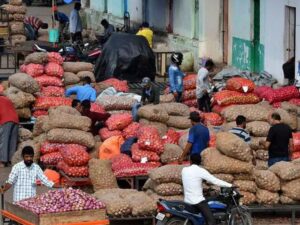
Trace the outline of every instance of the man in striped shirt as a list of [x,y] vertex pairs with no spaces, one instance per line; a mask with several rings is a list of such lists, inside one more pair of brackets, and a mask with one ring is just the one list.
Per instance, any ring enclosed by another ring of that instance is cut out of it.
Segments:
[[230,132],[236,135],[242,139],[248,144],[250,144],[251,138],[249,134],[245,129],[246,129],[246,118],[244,116],[240,115],[236,117],[236,123],[237,127],[231,129]]
[[36,39],[38,36],[38,31],[40,28],[43,29],[48,29],[48,24],[43,22],[43,21],[38,18],[33,16],[29,16],[24,19],[25,28],[27,29],[28,33],[28,38],[31,40],[36,40]]

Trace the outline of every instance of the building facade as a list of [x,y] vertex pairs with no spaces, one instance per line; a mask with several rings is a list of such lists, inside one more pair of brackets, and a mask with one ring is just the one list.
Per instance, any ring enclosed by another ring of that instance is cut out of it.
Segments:
[[165,42],[171,51],[178,50],[192,52],[195,60],[193,68],[198,69],[198,63],[200,58],[211,57],[217,62],[232,65],[240,69],[255,72],[267,71],[273,75],[279,82],[283,82],[282,64],[295,55],[297,63],[300,59],[300,46],[296,43],[300,43],[300,0],[89,0],[86,5],[85,12],[88,27],[97,30],[101,29],[100,22],[102,18],[106,18],[112,23],[120,27],[124,24],[123,20],[124,12],[129,12],[130,18],[131,29],[135,31],[143,21],[148,21],[151,27],[160,35],[155,39]]

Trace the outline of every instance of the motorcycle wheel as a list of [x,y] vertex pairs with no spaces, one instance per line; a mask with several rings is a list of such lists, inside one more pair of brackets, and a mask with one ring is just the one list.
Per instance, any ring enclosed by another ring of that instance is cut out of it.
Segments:
[[234,209],[231,214],[230,221],[229,225],[252,225],[252,220],[251,215],[247,212],[241,209],[240,210]]
[[[170,220],[169,219],[165,225],[184,225],[185,221],[184,219],[176,217],[172,217]],[[191,224],[193,223],[189,222],[185,225],[193,225]]]

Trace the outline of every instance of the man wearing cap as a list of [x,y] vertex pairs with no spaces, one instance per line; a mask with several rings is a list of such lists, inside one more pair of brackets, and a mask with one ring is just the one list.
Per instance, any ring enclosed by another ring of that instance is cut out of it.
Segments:
[[137,103],[133,106],[132,113],[134,121],[138,121],[137,111],[142,105],[151,104],[159,104],[160,100],[160,89],[152,84],[150,78],[146,77],[144,77],[141,84],[143,88],[142,93],[141,103]]
[[191,120],[193,126],[189,131],[188,140],[183,152],[179,160],[179,162],[181,162],[185,159],[188,154],[191,155],[196,154],[200,155],[203,150],[207,148],[209,143],[210,137],[208,128],[202,123],[202,119],[199,114],[198,112],[191,112],[190,115],[189,119]]

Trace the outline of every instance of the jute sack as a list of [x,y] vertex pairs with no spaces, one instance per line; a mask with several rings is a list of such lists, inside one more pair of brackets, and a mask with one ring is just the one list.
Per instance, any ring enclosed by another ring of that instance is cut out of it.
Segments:
[[167,133],[168,129],[167,125],[163,123],[159,122],[155,122],[144,119],[140,119],[139,123],[143,125],[149,125],[156,128],[158,131],[160,136],[162,137]]
[[152,180],[158,184],[165,183],[171,183],[169,182],[180,184],[182,183],[181,173],[184,166],[182,165],[166,165],[158,168],[154,169],[153,169],[149,172],[149,176]]
[[174,102],[172,103],[167,103],[159,104],[159,106],[165,109],[169,115],[174,116],[182,116],[186,117],[189,116],[190,111],[188,106],[184,104],[180,103],[176,103]]
[[20,22],[24,21],[25,17],[25,15],[24,14],[14,13],[16,14],[12,14],[13,20],[15,21],[19,21]]
[[26,65],[31,63],[38,64],[43,64],[48,62],[48,58],[47,53],[39,52],[35,52],[33,53],[32,53],[25,57],[25,61],[24,62]]
[[188,117],[180,116],[169,116],[169,118],[167,122],[167,126],[176,128],[181,129],[187,129],[192,127],[191,121]]
[[249,173],[244,173],[234,174],[233,176],[235,181],[236,180],[249,180],[254,181],[255,179],[253,173],[253,172]]
[[5,4],[1,5],[1,7],[2,8],[6,11],[11,14],[17,13],[22,14],[26,14],[27,10],[27,8],[26,7],[21,5],[16,5]]
[[256,159],[256,162],[255,169],[260,170],[268,170],[268,162],[263,160]]
[[277,163],[276,163],[269,168],[269,170],[276,174],[281,180],[288,181],[300,178],[300,164],[297,164],[289,162],[282,161]]
[[250,105],[252,104],[248,105],[236,105],[228,107],[223,110],[221,114],[228,122],[235,121],[235,120],[238,115],[242,115],[246,117],[247,121],[268,121],[268,117],[272,110],[268,109],[268,108],[258,104],[254,105],[256,104]]
[[280,195],[280,203],[285,204],[297,204],[300,203],[284,195]]
[[213,148],[207,148],[201,153],[202,161],[202,165],[208,170],[212,173],[225,173],[232,174],[245,173],[249,173],[253,170],[253,165],[250,163],[231,158],[220,153],[217,149]]
[[18,137],[18,142],[23,142],[29,140],[31,140],[33,137],[33,135],[31,131],[22,127],[19,128]]
[[156,210],[156,202],[151,199],[146,193],[142,192],[138,192],[136,193],[130,193],[124,196],[124,200],[127,201],[132,208],[132,215],[135,216],[143,216],[152,215]]
[[257,150],[255,153],[256,158],[264,161],[267,161],[269,157],[268,151],[264,150]]
[[106,211],[108,215],[115,217],[127,216],[131,214],[132,208],[128,202],[120,197],[121,196],[114,194],[116,193],[108,193],[104,195],[102,194],[100,195],[97,191],[94,195],[95,197],[105,204],[106,208]]
[[64,72],[63,78],[64,84],[65,86],[70,85],[76,84],[80,82],[80,78],[75,74],[71,72]]
[[143,186],[142,189],[143,190],[145,191],[151,189],[149,190],[154,190],[154,189],[158,184],[155,182],[150,178],[149,177]]
[[183,149],[184,149],[186,145],[188,140],[189,132],[186,132],[185,134],[180,137],[179,142],[179,146]]
[[241,199],[241,203],[244,205],[250,205],[256,202],[256,195],[250,192],[240,191],[240,193],[243,197]]
[[154,187],[154,190],[158,195],[165,196],[179,195],[183,193],[183,188],[181,184],[173,183],[161,183],[163,184],[159,184]]
[[63,68],[65,72],[72,72],[76,74],[81,71],[91,71],[92,73],[93,69],[93,64],[84,62],[64,62],[63,64]]
[[279,194],[276,192],[272,192],[265,190],[261,189],[257,189],[256,195],[256,199],[259,204],[263,204],[272,205],[277,204],[279,201]]
[[91,82],[95,82],[95,77],[93,72],[89,71],[81,71],[77,73],[76,76],[79,77],[80,81],[84,81],[82,80],[86,77],[91,77],[89,78],[93,81]]
[[89,176],[93,185],[93,188],[95,192],[101,189],[117,188],[118,186],[116,178],[112,172],[111,161],[108,160],[92,159],[89,162]]
[[28,119],[31,117],[31,112],[30,108],[24,107],[26,108],[22,108],[16,109],[17,115],[18,113],[19,118]]
[[260,141],[265,141],[266,139],[266,137],[252,137],[251,140],[250,144],[250,148],[254,150],[263,149],[264,149],[264,146],[260,144]]
[[24,23],[20,22],[13,22],[11,23],[10,24],[10,31],[12,35],[18,35],[16,34],[23,35],[24,35],[25,32]]
[[149,191],[145,192],[148,193],[146,194],[150,196],[148,197],[152,198],[155,202],[157,202],[161,199],[163,199],[169,201],[182,201],[184,200],[184,196],[183,195],[167,196],[161,196],[153,192]]
[[240,138],[234,134],[227,132],[218,132],[216,136],[216,146],[218,150],[227,156],[244,161],[248,162],[252,160],[251,150],[248,144],[245,142]]
[[34,137],[33,141],[39,146],[45,142],[47,141],[47,137],[46,133],[43,133],[38,136]]
[[268,122],[260,121],[252,121],[254,122],[247,123],[247,128],[246,128],[249,133],[254,136],[258,137],[267,136],[270,128],[270,124]]
[[62,128],[75,129],[85,131],[89,131],[91,127],[91,119],[87,117],[83,116],[78,116],[60,112],[51,111],[49,114],[49,123],[50,129],[58,128]]
[[103,106],[105,109],[106,110],[131,110],[133,106],[137,101],[133,98],[125,96],[105,96],[101,97],[99,96],[96,100],[96,102]]
[[285,123],[285,124],[289,125],[292,130],[296,130],[297,128],[298,123],[296,115],[293,115],[287,112],[286,110],[282,109],[278,108],[280,109],[276,109],[275,112],[277,112],[279,114],[281,118],[281,122]]
[[92,134],[84,131],[71,129],[67,129],[57,128],[59,129],[54,129],[50,130],[47,134],[47,138],[50,142],[67,143],[79,144],[85,146],[89,148],[93,148],[95,144],[95,142]]
[[238,187],[240,191],[243,191],[248,192],[255,193],[257,188],[256,183],[253,181],[240,180],[236,180],[232,183],[237,187]]
[[278,177],[272,172],[268,170],[254,170],[255,181],[258,187],[259,188],[273,192],[276,192],[280,190],[280,181]]
[[36,137],[40,135],[45,132],[48,132],[50,130],[49,127],[49,116],[47,115],[43,115],[37,118],[33,128],[33,136]]
[[145,105],[147,106],[142,106],[138,111],[138,115],[140,118],[144,118],[148,120],[153,121],[164,123],[168,122],[169,116],[166,110],[163,108],[156,105]]
[[298,109],[297,105],[295,105],[289,102],[282,102],[281,104],[281,108],[285,110],[289,113],[291,113],[295,115],[297,115]]
[[16,35],[11,35],[11,44],[12,46],[16,46],[20,44],[21,43],[25,42],[26,41],[26,37],[27,36],[18,34]]
[[218,178],[219,179],[220,179],[229,183],[232,183],[234,179],[234,176],[230,174],[224,174],[220,173],[218,174],[214,174],[214,176]]
[[165,144],[164,147],[164,152],[163,152],[160,157],[162,163],[166,163],[175,162],[179,160],[180,156],[181,156],[183,151],[178,145],[172,144]]
[[32,94],[24,92],[14,87],[10,87],[5,91],[5,95],[11,100],[14,105],[15,108],[20,108],[29,107],[35,102],[35,98]]
[[19,89],[25,92],[33,94],[39,91],[40,90],[39,85],[32,77],[24,73],[17,73],[10,76],[9,75],[9,80],[10,84]]
[[70,106],[58,106],[56,107],[52,107],[48,110],[49,114],[49,115],[53,113],[64,113],[76,116],[81,116],[80,112]]
[[160,95],[160,103],[166,103],[175,102],[175,99],[173,94],[166,94],[164,95]]
[[297,179],[284,183],[281,184],[281,189],[284,195],[294,200],[300,200],[300,179]]
[[17,6],[21,6],[23,2],[22,0],[9,0],[9,4],[12,5]]
[[233,128],[236,127],[236,122],[228,122],[224,124],[223,124],[221,128],[221,131],[227,132]]

